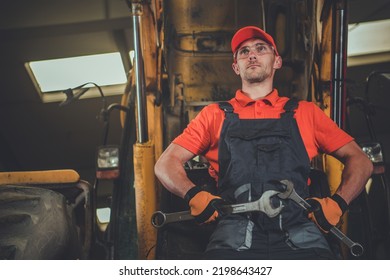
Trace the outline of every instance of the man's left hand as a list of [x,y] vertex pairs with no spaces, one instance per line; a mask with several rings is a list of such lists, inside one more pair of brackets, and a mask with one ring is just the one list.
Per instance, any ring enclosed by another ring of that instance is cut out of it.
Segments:
[[309,213],[308,217],[315,222],[320,229],[325,232],[329,232],[331,228],[339,223],[340,219],[344,213],[348,208],[347,204],[342,197],[336,194],[331,197],[319,198],[313,197],[306,200],[312,206],[312,212]]

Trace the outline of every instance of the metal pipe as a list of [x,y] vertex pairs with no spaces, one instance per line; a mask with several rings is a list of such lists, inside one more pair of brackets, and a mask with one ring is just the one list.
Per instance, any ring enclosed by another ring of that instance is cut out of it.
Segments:
[[347,10],[347,4],[345,0],[335,0],[333,4],[332,21],[333,30],[332,39],[332,81],[331,86],[332,104],[331,109],[332,107],[331,117],[341,129],[345,127],[346,113],[346,85],[345,81],[346,77],[347,57],[347,41],[348,33]]
[[132,3],[133,34],[135,55],[134,59],[135,77],[136,81],[137,113],[137,121],[138,143],[144,143],[148,142],[148,133],[147,114],[146,91],[145,78],[144,71],[144,67],[141,44],[140,24],[142,12],[142,5],[138,3]]

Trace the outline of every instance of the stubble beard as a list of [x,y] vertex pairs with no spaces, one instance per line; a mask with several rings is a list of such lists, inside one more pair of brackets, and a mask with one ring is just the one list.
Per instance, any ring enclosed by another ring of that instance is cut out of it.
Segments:
[[270,75],[265,69],[261,68],[262,69],[246,69],[243,76],[245,80],[249,83],[260,83],[267,79]]

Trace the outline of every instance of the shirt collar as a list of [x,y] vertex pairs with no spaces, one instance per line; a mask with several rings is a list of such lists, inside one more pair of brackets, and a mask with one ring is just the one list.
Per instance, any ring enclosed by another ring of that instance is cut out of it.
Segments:
[[[250,98],[241,91],[243,90],[238,90],[237,89],[235,98],[238,103],[243,107],[244,107],[253,103],[257,101]],[[263,98],[258,100],[259,101],[263,102],[268,105],[274,106],[278,99],[280,98],[276,89],[273,89],[273,91]]]

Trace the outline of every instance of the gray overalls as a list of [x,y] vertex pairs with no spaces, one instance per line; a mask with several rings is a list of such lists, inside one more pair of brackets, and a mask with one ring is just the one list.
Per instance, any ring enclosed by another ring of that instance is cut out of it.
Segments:
[[[220,102],[220,108],[224,111],[226,117],[221,132],[219,146],[219,172],[218,191],[220,196],[230,203],[242,203],[259,199],[264,191],[273,189],[280,190],[280,185],[273,183],[277,180],[287,179],[293,182],[297,193],[304,198],[308,196],[308,188],[307,183],[310,170],[310,162],[294,116],[294,110],[298,105],[298,100],[290,99],[285,105],[280,119],[240,119],[229,102]],[[219,221],[215,231],[212,235],[206,251],[221,249],[227,249],[241,251],[255,248],[260,250],[264,247],[268,250],[272,247],[271,243],[261,241],[257,244],[254,240],[254,233],[266,234],[268,240],[273,240],[273,236],[282,241],[288,250],[294,250],[314,247],[318,248],[329,249],[327,242],[322,234],[313,223],[307,219],[307,214],[292,201],[286,200],[282,202],[277,199],[276,203],[283,203],[285,206],[282,213],[271,219],[263,213],[239,214],[226,215]]]

